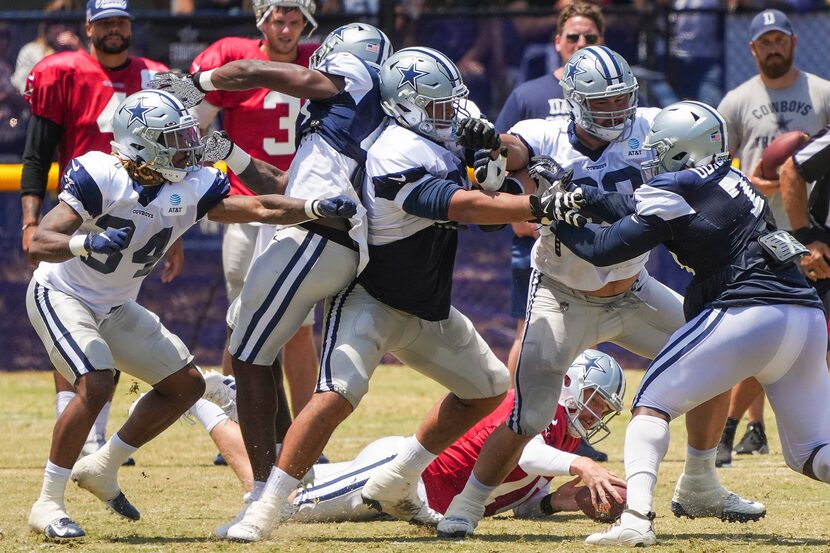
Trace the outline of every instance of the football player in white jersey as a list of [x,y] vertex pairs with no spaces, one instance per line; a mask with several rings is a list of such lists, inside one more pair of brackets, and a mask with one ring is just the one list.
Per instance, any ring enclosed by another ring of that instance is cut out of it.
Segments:
[[415,436],[408,438],[398,457],[371,478],[362,492],[366,499],[399,519],[410,520],[424,513],[426,507],[416,494],[418,476],[439,453],[500,403],[509,385],[509,374],[465,316],[449,305],[458,229],[447,221],[494,224],[535,219],[539,209],[531,208],[533,197],[468,190],[465,166],[444,144],[452,142],[461,101],[468,95],[456,66],[444,54],[428,48],[407,48],[389,57],[380,70],[383,108],[392,120],[368,151],[363,195],[369,227],[369,261],[365,269],[328,302],[319,378],[316,393],[288,430],[277,462],[260,497],[251,503],[241,519],[227,530],[228,538],[247,541],[267,540],[291,493],[319,455],[334,430],[353,411],[367,391],[371,374],[388,351],[412,368],[440,382],[452,391],[430,414]]
[[[648,254],[608,267],[597,267],[575,255],[544,227],[534,246],[526,328],[514,381],[516,392],[514,410],[507,423],[491,435],[464,490],[453,501],[438,529],[439,537],[462,537],[473,534],[490,492],[501,483],[524,445],[551,420],[551,397],[558,395],[564,373],[570,362],[581,350],[609,340],[647,358],[653,358],[673,333],[685,323],[681,296],[649,276],[644,267]],[[507,134],[497,135],[487,122],[468,120],[460,123],[460,141],[468,147],[492,150],[507,149],[507,170],[522,171],[534,156],[549,156],[566,171],[573,171],[572,186],[601,193],[608,191],[631,192],[641,184],[640,163],[649,157],[641,146],[658,109],[637,108],[637,83],[626,60],[605,46],[591,46],[576,52],[567,63],[560,83],[571,111],[571,121],[526,120],[517,124]],[[685,468],[676,488],[671,507],[676,516],[712,516],[727,520],[757,520],[765,515],[765,506],[739,498],[721,486],[715,471],[716,448],[725,419],[728,397],[717,397],[687,414],[689,440]],[[544,179],[536,179],[543,188],[552,184]],[[538,174],[538,165],[529,171]]]
[[[155,86],[168,89],[182,98],[199,100],[204,94],[200,91],[266,88],[307,100],[298,119],[298,147],[290,167],[286,194],[313,200],[345,193],[359,202],[354,182],[362,172],[367,150],[387,122],[380,103],[378,68],[393,50],[387,36],[378,29],[365,23],[351,23],[331,32],[311,57],[308,69],[294,64],[250,59],[233,61],[215,69],[184,77],[171,74],[156,75]],[[277,458],[274,414],[288,405],[279,405],[272,366],[280,349],[293,336],[315,304],[345,287],[368,260],[365,210],[359,204],[358,213],[348,221],[315,222],[280,229],[268,247],[252,264],[241,293],[229,347],[238,388],[240,423],[256,481],[255,494],[262,490]]]
[[[131,453],[165,429],[201,396],[205,385],[184,343],[161,324],[158,317],[135,302],[142,281],[174,241],[204,216],[218,222],[262,222],[292,224],[324,216],[350,217],[357,211],[355,202],[343,196],[322,200],[304,200],[275,195],[228,198],[229,179],[219,171],[201,166],[202,145],[197,122],[174,95],[150,89],[127,97],[116,109],[113,120],[114,136],[112,155],[94,151],[72,160],[64,176],[60,202],[44,218],[32,240],[30,251],[33,259],[40,262],[27,291],[27,312],[56,368],[78,391],[56,423],[41,494],[31,509],[29,524],[33,531],[58,539],[80,538],[86,532],[66,514],[64,490],[70,477],[118,514],[131,520],[139,520],[139,511],[126,499],[117,482],[117,469]],[[113,372],[116,367],[153,385],[153,390],[144,396],[120,430],[99,451],[75,462],[93,421],[114,387]],[[280,177],[277,169],[252,159],[240,149],[235,155],[234,170],[244,178],[258,179]]]

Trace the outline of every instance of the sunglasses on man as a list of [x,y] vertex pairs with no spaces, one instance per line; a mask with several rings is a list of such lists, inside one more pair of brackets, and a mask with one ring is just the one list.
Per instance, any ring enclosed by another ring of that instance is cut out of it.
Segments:
[[598,44],[597,43],[599,40],[599,34],[585,34],[573,33],[569,33],[565,35],[566,40],[570,43],[577,43],[580,37],[584,37],[586,43],[590,45]]

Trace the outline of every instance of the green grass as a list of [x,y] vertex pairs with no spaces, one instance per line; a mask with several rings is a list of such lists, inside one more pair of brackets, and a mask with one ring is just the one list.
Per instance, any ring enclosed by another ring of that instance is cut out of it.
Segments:
[[[215,449],[201,427],[177,423],[135,455],[138,465],[120,470],[121,486],[142,514],[142,520],[131,524],[109,513],[90,495],[70,484],[67,495],[68,512],[85,528],[89,536],[80,543],[45,545],[44,539],[29,532],[26,523],[29,508],[38,495],[54,417],[54,399],[50,372],[0,375],[0,433],[3,437],[0,461],[0,551],[70,550],[75,551],[313,551],[361,553],[366,551],[465,552],[598,551],[581,543],[587,534],[604,528],[579,515],[557,515],[545,521],[516,521],[506,515],[482,521],[475,538],[459,542],[437,541],[431,531],[396,522],[328,524],[286,524],[275,531],[270,542],[245,546],[208,540],[211,529],[234,516],[241,505],[242,488],[228,468],[212,466]],[[658,551],[691,552],[830,551],[830,488],[789,471],[783,461],[773,421],[769,421],[771,455],[738,458],[731,469],[720,470],[723,483],[738,493],[766,503],[769,513],[761,523],[727,524],[712,519],[694,520],[673,518],[668,508],[674,483],[682,468],[685,449],[683,420],[672,423],[673,441],[660,473],[656,499]],[[373,439],[385,435],[409,435],[432,403],[444,394],[441,387],[402,367],[382,367],[376,372],[370,392],[356,413],[337,431],[326,451],[332,460],[347,460]],[[623,430],[628,418],[627,413],[611,422],[615,433],[600,446],[612,457],[611,469],[622,475]],[[130,379],[125,377],[117,392],[108,431],[113,432],[125,418],[127,407],[136,396],[128,394]],[[629,397],[641,374],[629,373]]]

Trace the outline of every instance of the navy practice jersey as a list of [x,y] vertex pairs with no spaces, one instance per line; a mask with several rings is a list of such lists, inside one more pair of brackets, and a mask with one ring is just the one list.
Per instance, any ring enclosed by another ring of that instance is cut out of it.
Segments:
[[42,286],[60,291],[80,299],[94,312],[102,315],[136,297],[144,278],[162,257],[171,244],[230,193],[230,184],[226,175],[213,168],[205,168],[187,174],[181,182],[144,188],[131,179],[117,157],[99,152],[91,152],[70,161],[62,180],[62,191],[58,198],[81,216],[83,222],[75,234],[99,233],[109,228],[129,228],[131,232],[127,246],[119,252],[110,255],[93,253],[83,257],[75,257],[60,263],[41,262],[33,275]]
[[[799,304],[822,308],[821,301],[792,262],[782,266],[770,262],[758,243],[758,237],[775,229],[764,198],[754,190],[746,177],[726,163],[659,175],[634,191],[635,214],[620,219],[608,228],[590,224],[582,229],[559,223],[552,225],[552,230],[576,254],[595,264],[611,265],[638,256],[663,242],[681,264],[694,274],[685,296],[684,309],[687,319],[691,319],[705,307],[721,307],[766,304]],[[608,201],[602,195],[590,195],[594,201]]]
[[325,57],[317,69],[324,73],[343,77],[345,81],[344,89],[331,98],[307,102],[301,111],[302,117],[297,120],[298,147],[300,139],[308,132],[319,132],[324,140],[336,150],[363,164],[366,159],[366,151],[378,135],[385,120],[385,115],[381,106],[379,71],[351,53],[335,53]]
[[467,187],[466,172],[459,159],[444,147],[394,123],[390,123],[368,152],[363,200],[367,210],[369,238],[369,262],[358,280],[373,297],[388,305],[427,320],[443,320],[449,316],[453,272],[457,242],[457,231],[435,223],[447,220],[450,199],[454,193]]

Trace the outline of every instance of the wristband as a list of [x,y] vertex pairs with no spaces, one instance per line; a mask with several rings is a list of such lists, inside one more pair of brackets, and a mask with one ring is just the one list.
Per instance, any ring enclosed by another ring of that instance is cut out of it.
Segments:
[[307,200],[304,207],[306,216],[310,219],[319,219],[321,215],[317,212],[316,207],[319,200]]
[[237,175],[240,174],[248,168],[252,161],[252,157],[239,146],[234,144],[229,155],[225,160],[227,167]]
[[88,235],[76,235],[70,238],[68,246],[70,251],[73,255],[77,257],[88,256],[89,253],[85,247],[85,242]]
[[813,227],[803,227],[789,231],[801,244],[806,245],[816,241],[820,241],[822,235],[820,229]]
[[216,86],[213,85],[211,78],[213,73],[215,69],[204,71],[198,73],[198,87],[202,89],[204,92],[217,90]]
[[540,508],[543,514],[547,516],[550,516],[559,512],[559,510],[554,509],[552,506],[551,499],[554,493],[550,493],[543,497],[540,503]]

